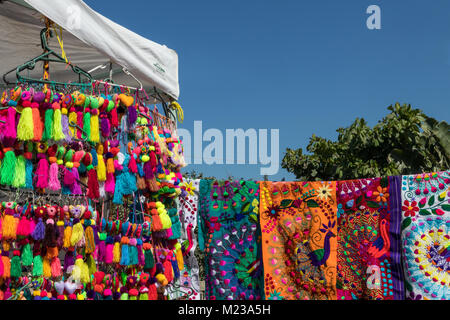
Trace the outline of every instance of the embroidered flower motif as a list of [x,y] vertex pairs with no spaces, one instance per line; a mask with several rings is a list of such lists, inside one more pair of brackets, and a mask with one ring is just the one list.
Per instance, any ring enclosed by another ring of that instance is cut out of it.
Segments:
[[329,197],[331,197],[332,193],[331,194],[332,190],[327,186],[329,185],[322,185],[322,186],[318,188],[317,193],[318,191],[318,195],[317,195],[321,200],[325,200]]
[[283,300],[283,297],[281,296],[281,292],[277,292],[275,289],[274,291],[270,293],[269,298],[269,300]]
[[184,182],[184,188],[187,193],[192,196],[194,195],[194,191],[197,189],[193,186],[193,182],[191,181],[189,182]]
[[339,203],[337,206],[338,210],[337,211],[337,216],[338,218],[345,213],[344,212],[344,211],[342,203]]
[[389,197],[388,189],[387,188],[383,188],[380,186],[378,186],[377,189],[377,191],[374,191],[373,194],[376,198],[376,201],[379,202],[387,202],[387,200]]
[[417,211],[418,213],[419,209],[417,206],[417,202],[415,201],[410,202],[407,200],[405,200],[402,209],[404,212],[405,217],[411,216],[409,217],[414,217],[416,213]]
[[280,207],[277,205],[271,205],[273,206],[269,206],[265,212],[266,215],[270,218],[274,219],[278,219],[280,214]]

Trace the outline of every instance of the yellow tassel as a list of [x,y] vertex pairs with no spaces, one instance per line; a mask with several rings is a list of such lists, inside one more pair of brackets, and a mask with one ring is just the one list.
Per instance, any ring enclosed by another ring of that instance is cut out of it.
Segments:
[[156,278],[160,285],[165,286],[168,284],[168,281],[164,274],[160,274],[162,273],[156,275]]
[[57,141],[65,139],[65,136],[62,130],[62,122],[61,120],[62,116],[60,108],[56,108],[54,111],[53,128],[52,132],[53,134],[53,140]]
[[103,145],[101,144],[100,143],[97,149],[97,162],[98,162],[96,170],[97,170],[97,177],[99,182],[106,181],[106,167],[103,156]]
[[[86,283],[90,282],[89,271],[88,265],[84,262],[82,258],[78,258],[75,262],[75,266],[78,267],[73,269],[78,269],[77,272],[78,273],[79,271],[79,279],[81,283]],[[74,276],[73,276],[74,278],[76,277]]]
[[[69,124],[72,122],[76,124],[77,122],[77,115],[75,111],[69,113],[69,118],[68,116]],[[75,127],[73,127],[69,125],[69,126],[70,134],[72,138],[76,138],[76,131]]]
[[96,143],[98,143],[100,140],[99,123],[99,119],[98,114],[93,115],[92,113],[90,120],[90,141]]
[[32,108],[28,107],[27,107],[22,110],[22,111],[17,128],[17,138],[20,140],[24,141],[33,140],[34,136],[33,118],[32,115]]
[[73,226],[72,230],[71,239],[70,237],[71,246],[73,246],[79,242],[83,238],[84,234],[84,232],[82,224],[79,222]]
[[71,226],[67,226],[64,230],[64,234],[63,245],[64,248],[68,248],[71,247],[71,242],[72,228]]
[[114,162],[113,158],[108,158],[106,163],[107,173],[114,173],[115,171],[114,166]]
[[91,226],[88,226],[85,231],[85,241],[86,239],[85,248],[85,253],[89,254],[94,252],[95,250],[95,246],[94,235],[93,230]]
[[179,270],[182,271],[184,268],[184,259],[183,257],[180,243],[177,242],[175,245],[176,253],[176,257]]
[[3,274],[2,278],[5,279],[10,278],[10,270],[11,266],[9,257],[5,256],[3,256],[2,255],[1,260],[3,264]]
[[51,278],[51,267],[50,262],[48,258],[44,258],[43,261],[43,274],[45,278]]
[[19,219],[11,215],[5,215],[3,220],[2,223],[2,233],[3,239],[16,239],[16,234],[17,228],[19,221]]
[[113,251],[113,262],[115,263],[119,263],[120,261],[121,253],[120,248],[120,244],[119,242],[115,242],[114,244]]

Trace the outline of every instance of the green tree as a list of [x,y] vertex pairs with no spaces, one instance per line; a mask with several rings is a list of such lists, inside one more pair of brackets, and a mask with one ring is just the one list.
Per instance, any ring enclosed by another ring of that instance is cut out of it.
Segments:
[[309,154],[305,154],[301,148],[294,150],[288,148],[282,161],[282,167],[294,174],[301,180],[340,180],[358,178],[365,178],[439,171],[450,169],[450,125],[444,121],[440,122],[426,115],[420,110],[405,104],[402,106],[398,103],[388,108],[391,112],[372,128],[368,126],[366,120],[358,118],[349,127],[337,129],[338,135],[337,141],[333,141],[312,135],[306,149]]

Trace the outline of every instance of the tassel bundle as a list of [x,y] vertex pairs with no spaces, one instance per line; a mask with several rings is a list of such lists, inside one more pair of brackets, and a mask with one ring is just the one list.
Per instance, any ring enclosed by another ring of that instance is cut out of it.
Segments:
[[53,113],[53,120],[52,124],[51,137],[54,141],[58,141],[66,139],[65,138],[65,134],[63,133],[62,120],[61,106],[58,102],[54,102],[52,105]]
[[0,183],[4,185],[9,186],[13,184],[15,174],[16,158],[13,148],[3,148],[4,156],[3,160],[1,164],[0,173]]
[[34,138],[33,115],[33,114],[30,101],[27,100],[22,102],[23,109],[17,126],[17,139],[21,140],[22,141],[26,141],[33,140]]
[[126,266],[130,265],[129,246],[128,247],[129,241],[128,237],[124,237],[126,236],[122,237],[120,242],[121,244],[121,254],[120,265],[122,266]]
[[37,142],[41,141],[43,133],[43,125],[39,109],[39,103],[35,102],[32,102],[31,105],[32,112],[33,132],[33,141]]

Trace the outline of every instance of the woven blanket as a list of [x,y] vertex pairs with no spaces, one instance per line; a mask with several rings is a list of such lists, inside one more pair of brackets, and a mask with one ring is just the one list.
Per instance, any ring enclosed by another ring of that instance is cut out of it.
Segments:
[[205,299],[210,300],[255,300],[263,298],[262,266],[261,261],[259,219],[259,184],[249,181],[223,181],[201,180],[200,184],[199,207],[199,247],[205,254]]
[[336,196],[336,182],[260,182],[260,216],[264,270],[265,298],[271,300],[286,299],[284,300],[315,300],[336,299],[336,249],[337,245]]

